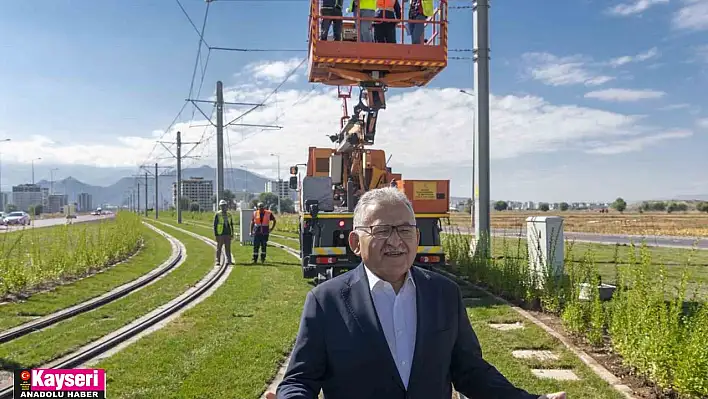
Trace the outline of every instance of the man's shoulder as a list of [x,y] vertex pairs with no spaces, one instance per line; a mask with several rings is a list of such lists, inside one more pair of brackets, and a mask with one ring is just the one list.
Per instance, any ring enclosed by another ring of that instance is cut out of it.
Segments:
[[433,270],[429,270],[418,266],[413,266],[414,273],[425,280],[427,284],[447,290],[455,290],[459,289],[458,284],[453,280],[445,275]]

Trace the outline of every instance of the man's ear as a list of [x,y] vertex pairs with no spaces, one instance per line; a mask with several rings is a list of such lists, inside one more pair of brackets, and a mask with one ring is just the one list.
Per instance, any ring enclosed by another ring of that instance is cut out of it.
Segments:
[[355,255],[360,256],[361,251],[360,246],[360,239],[358,233],[354,231],[349,232],[348,241],[350,247],[352,251]]

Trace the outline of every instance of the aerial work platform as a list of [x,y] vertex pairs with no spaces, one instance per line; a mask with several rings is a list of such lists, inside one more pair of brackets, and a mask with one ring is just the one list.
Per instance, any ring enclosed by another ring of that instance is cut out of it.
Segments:
[[[435,0],[439,3],[432,16],[425,20],[366,18],[358,15],[341,17],[335,16],[321,16],[320,11],[320,0],[311,0],[309,44],[309,82],[335,86],[359,86],[363,84],[379,84],[386,87],[406,88],[426,85],[440,73],[447,65],[447,0]],[[361,42],[356,28],[361,21],[386,22],[396,21],[396,43]],[[323,19],[336,20],[343,20],[342,41],[335,41],[331,33],[326,41],[320,39],[320,28]],[[409,23],[425,23],[424,44],[411,44],[411,38],[407,30]],[[403,18],[408,15],[409,2],[400,4]]]

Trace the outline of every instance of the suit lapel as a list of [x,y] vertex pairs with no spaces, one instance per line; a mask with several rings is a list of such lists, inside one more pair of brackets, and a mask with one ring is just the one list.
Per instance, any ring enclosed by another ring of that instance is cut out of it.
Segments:
[[399,374],[375,309],[363,263],[356,268],[351,279],[342,291],[342,295],[348,310],[366,337],[374,344],[375,350],[379,351],[387,359],[386,363],[394,378],[401,388],[405,390],[405,388]]
[[432,300],[435,295],[431,295],[429,281],[430,277],[426,271],[419,269],[414,266],[411,270],[416,286],[416,309],[417,317],[415,347],[409,382],[409,389],[413,382],[417,380],[417,375],[420,371],[425,359],[426,338],[431,330],[434,311],[434,304]]

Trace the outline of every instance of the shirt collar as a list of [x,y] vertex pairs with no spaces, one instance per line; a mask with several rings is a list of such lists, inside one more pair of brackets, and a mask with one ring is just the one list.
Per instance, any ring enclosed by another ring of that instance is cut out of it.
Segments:
[[[364,264],[364,268],[366,272],[370,290],[371,292],[379,282],[384,281],[377,276]],[[415,282],[412,275],[410,268],[406,275],[406,282],[409,282],[415,288]]]

